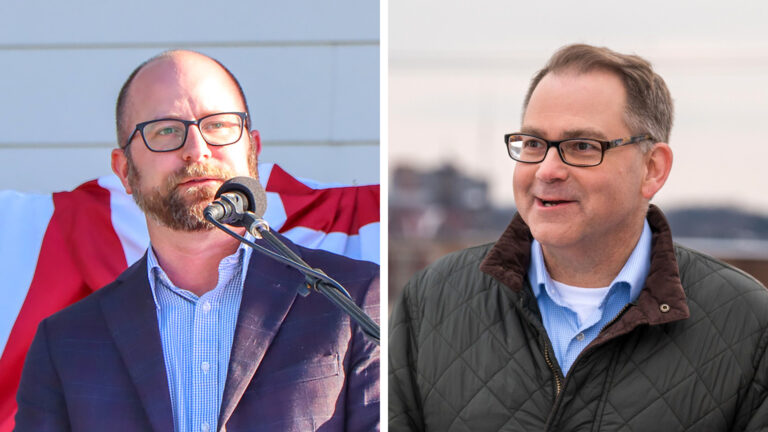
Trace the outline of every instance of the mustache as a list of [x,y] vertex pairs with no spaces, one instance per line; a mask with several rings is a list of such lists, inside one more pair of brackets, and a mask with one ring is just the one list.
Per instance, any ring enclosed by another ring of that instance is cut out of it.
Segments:
[[184,182],[190,179],[204,177],[210,178],[224,182],[235,175],[228,169],[213,165],[201,163],[197,163],[190,164],[182,167],[172,174],[166,179],[166,185],[168,189],[172,189]]

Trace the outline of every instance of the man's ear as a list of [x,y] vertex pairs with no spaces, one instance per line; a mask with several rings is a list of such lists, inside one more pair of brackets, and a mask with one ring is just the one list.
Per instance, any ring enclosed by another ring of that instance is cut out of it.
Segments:
[[645,170],[645,174],[641,188],[642,196],[649,201],[661,188],[665,183],[670,173],[673,161],[673,154],[669,144],[662,142],[657,142],[644,156]]
[[260,135],[258,131],[254,129],[250,131],[251,139],[252,137],[253,148],[256,154],[255,155],[257,160],[262,148],[260,139]]
[[128,163],[125,151],[131,151],[127,149],[116,148],[111,151],[111,166],[112,170],[120,179],[127,193],[132,195],[132,191],[128,181]]

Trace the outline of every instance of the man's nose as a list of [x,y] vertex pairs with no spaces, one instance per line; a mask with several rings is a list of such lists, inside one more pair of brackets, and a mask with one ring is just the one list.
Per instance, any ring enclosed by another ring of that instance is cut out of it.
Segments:
[[199,127],[196,125],[190,125],[185,142],[182,148],[182,158],[186,161],[192,162],[206,159],[210,157],[212,153],[210,147],[202,136]]
[[546,182],[550,182],[567,179],[569,168],[562,160],[558,150],[556,147],[550,147],[547,152],[543,161],[538,164],[538,168],[536,172],[536,177],[540,180]]

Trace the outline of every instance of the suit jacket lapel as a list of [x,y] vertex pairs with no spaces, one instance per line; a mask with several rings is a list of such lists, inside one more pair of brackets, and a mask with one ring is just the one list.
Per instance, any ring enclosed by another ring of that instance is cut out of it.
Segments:
[[[254,250],[251,256],[235,332],[219,420],[219,429],[223,428],[235,409],[246,388],[252,379],[265,354],[281,326],[297,295],[297,288],[305,279],[298,271],[279,263]],[[293,246],[290,242],[286,242],[289,246]]]
[[159,432],[172,431],[174,426],[170,397],[155,304],[150,289],[147,276],[146,255],[116,280],[124,282],[102,298],[101,304],[105,319],[140,397],[143,406],[154,430]]

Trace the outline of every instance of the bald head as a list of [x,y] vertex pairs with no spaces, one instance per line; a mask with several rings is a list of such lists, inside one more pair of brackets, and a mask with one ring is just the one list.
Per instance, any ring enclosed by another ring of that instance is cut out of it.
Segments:
[[237,94],[242,104],[242,109],[249,114],[245,128],[250,129],[250,115],[244,93],[239,83],[232,73],[219,61],[200,53],[186,50],[172,50],[158,54],[139,65],[130,75],[121,88],[116,105],[116,117],[117,141],[118,147],[124,147],[136,122],[151,120],[147,118],[131,121],[132,115],[136,107],[148,102],[142,97],[153,92],[139,91],[140,88],[146,90],[156,87],[166,88],[170,86],[178,86],[182,80],[199,79],[207,78],[224,80],[231,84],[231,91]]

